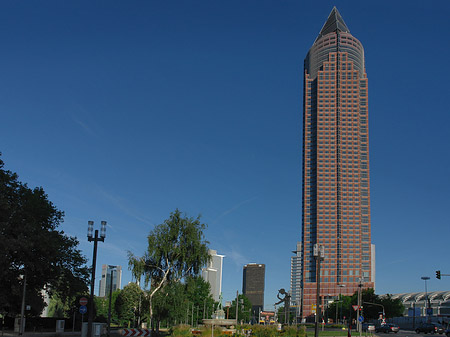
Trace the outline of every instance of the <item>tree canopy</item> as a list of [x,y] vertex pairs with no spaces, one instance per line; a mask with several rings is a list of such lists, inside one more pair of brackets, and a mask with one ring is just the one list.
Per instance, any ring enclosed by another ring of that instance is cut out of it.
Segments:
[[0,309],[13,315],[20,312],[23,284],[26,278],[26,291],[27,305],[31,304],[32,309],[31,314],[39,314],[44,306],[42,295],[44,289],[51,294],[56,293],[63,303],[79,292],[87,291],[88,271],[85,258],[77,248],[78,242],[76,238],[65,235],[63,231],[57,229],[63,221],[63,212],[57,209],[49,199],[42,187],[30,188],[25,184],[19,181],[16,173],[4,169],[4,163],[0,158],[0,239],[2,243],[0,253]]
[[[386,318],[402,316],[404,309],[404,307],[400,299],[392,299],[392,296],[388,295],[382,296],[376,295],[373,288],[371,288],[362,290],[362,299],[363,315],[366,320],[378,319],[384,308]],[[357,304],[357,291],[351,296],[341,296],[341,301],[336,301],[328,305],[326,316],[333,319],[337,313],[342,318],[344,317],[348,319],[349,317],[356,318],[356,314],[352,306]]]
[[153,310],[152,301],[153,297],[157,292],[173,282],[177,282],[190,276],[196,276],[207,262],[209,258],[208,247],[208,243],[205,239],[203,231],[207,226],[200,222],[200,217],[195,218],[184,216],[177,208],[167,220],[155,227],[148,236],[148,247],[146,253],[141,257],[136,257],[129,251],[129,266],[134,277],[139,281],[144,275],[145,284],[150,286],[150,290],[148,298],[149,302],[149,314],[151,319],[153,316]]

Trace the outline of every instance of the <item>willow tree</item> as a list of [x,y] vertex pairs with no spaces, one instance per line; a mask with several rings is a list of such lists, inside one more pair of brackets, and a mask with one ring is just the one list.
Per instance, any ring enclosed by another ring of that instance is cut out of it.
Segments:
[[155,227],[148,236],[148,245],[147,250],[143,256],[137,257],[131,252],[129,252],[129,268],[137,281],[144,277],[146,287],[150,284],[150,290],[148,294],[150,321],[153,317],[152,299],[156,293],[172,282],[178,282],[188,276],[195,276],[199,274],[203,266],[207,263],[209,258],[208,247],[209,242],[205,241],[204,232],[206,225],[200,222],[200,215],[196,218],[186,217],[177,208],[167,220]]

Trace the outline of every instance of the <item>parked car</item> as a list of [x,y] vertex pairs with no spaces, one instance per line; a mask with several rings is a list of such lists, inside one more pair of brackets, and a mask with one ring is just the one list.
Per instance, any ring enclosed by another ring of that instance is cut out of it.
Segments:
[[375,325],[372,323],[363,323],[362,326],[362,330],[365,331],[371,332],[375,331]]
[[432,323],[435,327],[435,333],[443,334],[445,331],[445,329],[441,324],[437,323]]
[[392,323],[386,323],[388,324],[384,324],[377,327],[375,331],[378,332],[382,332],[387,333],[391,332],[398,333],[400,327]]
[[429,333],[436,333],[443,334],[445,330],[444,329],[440,324],[434,323],[421,323],[415,330],[417,334],[418,334],[422,332],[426,334]]

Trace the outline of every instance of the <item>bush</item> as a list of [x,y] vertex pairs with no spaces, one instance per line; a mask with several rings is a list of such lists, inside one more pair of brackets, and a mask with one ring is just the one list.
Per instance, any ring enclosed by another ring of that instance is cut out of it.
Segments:
[[272,325],[267,326],[261,325],[253,325],[252,328],[252,335],[258,337],[275,337],[279,335],[276,326]]
[[192,335],[191,331],[190,326],[186,325],[180,325],[173,327],[171,330],[171,336],[176,337],[191,337]]

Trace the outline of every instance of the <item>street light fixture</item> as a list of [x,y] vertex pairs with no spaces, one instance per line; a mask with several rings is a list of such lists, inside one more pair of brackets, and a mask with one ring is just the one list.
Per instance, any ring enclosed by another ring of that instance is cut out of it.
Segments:
[[[89,303],[88,318],[88,327],[87,336],[92,337],[92,325],[93,321],[94,301],[94,296],[95,274],[96,265],[97,247],[97,242],[99,241],[104,242],[106,235],[106,227],[107,221],[101,221],[101,225],[100,236],[98,234],[98,230],[93,230],[94,225],[94,221],[88,221],[88,232],[87,236],[89,242],[94,241],[93,256],[92,268],[91,275],[91,287]],[[92,235],[94,231],[94,236]]]
[[423,276],[423,277],[420,278],[425,281],[425,316],[428,316],[428,303],[427,286],[427,280],[428,280],[431,278],[427,276]]
[[339,300],[336,306],[336,323],[338,320],[338,307],[340,304],[340,320],[342,323],[342,304],[341,293],[341,289],[347,285],[343,284],[340,284],[338,285],[339,289]]

